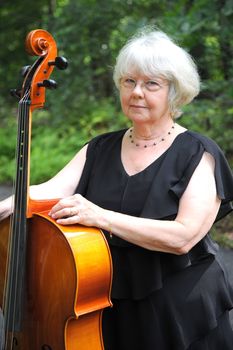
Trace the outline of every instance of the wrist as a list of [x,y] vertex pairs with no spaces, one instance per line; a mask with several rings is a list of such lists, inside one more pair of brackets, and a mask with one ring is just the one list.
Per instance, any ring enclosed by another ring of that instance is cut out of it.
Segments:
[[102,217],[102,222],[100,227],[105,230],[108,231],[110,236],[112,237],[113,231],[113,222],[114,214],[116,214],[112,211],[103,209],[105,210],[104,211]]

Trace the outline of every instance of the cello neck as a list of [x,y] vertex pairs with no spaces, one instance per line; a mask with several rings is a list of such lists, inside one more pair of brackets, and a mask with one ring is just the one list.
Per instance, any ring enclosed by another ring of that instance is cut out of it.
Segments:
[[32,113],[35,109],[44,107],[46,86],[45,82],[50,76],[54,68],[54,63],[57,53],[56,43],[51,34],[44,30],[39,29],[30,32],[26,39],[26,50],[31,55],[39,57],[29,69],[23,83],[21,92],[21,99],[18,106],[18,128],[16,156],[16,173],[15,188],[14,211],[11,219],[10,236],[10,240],[8,252],[6,279],[4,293],[4,301],[3,305],[5,320],[6,334],[11,333],[20,332],[22,327],[22,311],[24,302],[25,284],[25,269],[27,242],[27,222],[29,203],[30,155],[31,125]]
[[18,114],[18,130],[16,156],[16,176],[15,187],[14,210],[11,221],[11,238],[9,256],[9,260],[7,276],[7,281],[5,293],[4,306],[5,321],[7,332],[20,332],[21,328],[22,315],[23,293],[26,251],[27,233],[27,222],[26,217],[28,197],[30,145],[30,101],[25,95],[19,103]]
[[18,131],[17,140],[16,163],[17,163],[16,170],[15,194],[14,211],[14,215],[26,218],[27,206],[29,194],[30,167],[30,150],[31,128],[31,121],[30,100],[24,97],[19,103],[18,116]]

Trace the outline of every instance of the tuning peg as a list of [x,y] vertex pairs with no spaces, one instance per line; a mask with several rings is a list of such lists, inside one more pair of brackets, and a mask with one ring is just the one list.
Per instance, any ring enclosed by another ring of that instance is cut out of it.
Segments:
[[10,92],[11,96],[15,97],[19,99],[21,98],[21,90],[17,89],[11,89]]
[[57,83],[55,80],[50,79],[48,80],[43,80],[43,82],[41,82],[37,83],[37,86],[40,87],[44,87],[50,89],[56,89],[58,84]]
[[66,58],[61,56],[59,56],[55,58],[55,61],[49,61],[48,64],[49,66],[54,65],[59,69],[62,70],[66,69],[68,65],[68,62]]
[[29,71],[31,67],[32,66],[28,65],[23,67],[22,68],[20,72],[21,76],[25,78]]

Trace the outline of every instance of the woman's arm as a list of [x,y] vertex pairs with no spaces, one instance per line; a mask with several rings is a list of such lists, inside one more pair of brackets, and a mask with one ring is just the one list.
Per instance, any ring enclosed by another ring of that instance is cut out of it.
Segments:
[[1,201],[0,202],[0,221],[1,221],[6,218],[11,214],[13,210],[14,197],[13,195]]
[[[204,237],[211,227],[216,217],[221,202],[217,195],[214,174],[214,160],[210,154],[205,152],[191,179],[180,201],[177,217],[174,221],[139,218],[103,209],[95,205],[79,195],[72,196],[61,201],[52,208],[51,214],[59,223],[64,224],[80,223],[89,226],[95,226],[110,231],[115,235],[121,238],[150,250],[154,250],[178,254],[185,254],[199,241]],[[61,219],[65,216],[71,216],[67,218]]]
[[63,198],[69,196],[73,194],[79,182],[85,164],[86,158],[87,145],[82,148],[66,166],[58,173],[52,178],[46,182],[34,186],[30,186],[30,197],[33,199],[42,199]]
[[[82,148],[66,166],[57,174],[52,178],[46,182],[36,185],[30,186],[30,198],[37,200],[40,199],[44,199],[63,198],[69,196],[73,194],[78,184],[85,164],[86,158],[87,145]],[[0,202],[0,221],[9,216],[13,211],[13,196],[12,196]]]

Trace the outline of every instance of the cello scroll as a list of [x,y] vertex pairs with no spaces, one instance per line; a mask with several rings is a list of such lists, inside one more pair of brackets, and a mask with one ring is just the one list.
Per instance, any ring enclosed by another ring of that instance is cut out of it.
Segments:
[[33,78],[30,77],[30,69],[26,77],[24,85],[26,87],[28,83],[28,77],[31,86],[30,93],[31,106],[32,110],[43,107],[45,102],[45,94],[46,88],[54,88],[55,86],[54,80],[50,80],[49,78],[55,66],[60,69],[66,69],[68,65],[67,60],[63,57],[57,57],[57,46],[55,41],[51,34],[44,30],[39,29],[30,32],[26,37],[25,46],[28,53],[33,56],[38,56],[42,58],[40,64],[33,73]]

